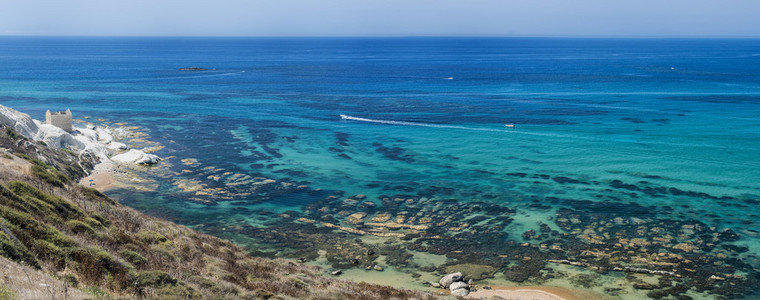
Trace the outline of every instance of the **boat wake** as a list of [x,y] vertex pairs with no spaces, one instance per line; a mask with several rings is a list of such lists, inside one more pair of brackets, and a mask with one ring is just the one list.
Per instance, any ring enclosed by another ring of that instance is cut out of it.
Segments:
[[[581,140],[597,142],[604,141],[609,141],[615,138],[610,136],[581,136],[575,133],[568,133],[540,132],[516,130],[512,124],[507,124],[506,129],[482,128],[453,125],[423,123],[402,121],[382,120],[363,118],[340,114],[341,119],[346,120],[393,125],[428,127],[433,128],[452,129],[478,131],[505,133],[532,136],[539,136],[549,138],[567,140]],[[699,144],[691,143],[675,143],[651,141],[623,140],[614,140],[615,142],[620,143],[648,145],[665,145],[669,146],[690,148],[694,147],[703,148],[723,148],[722,145]],[[641,153],[628,151],[617,150],[616,153],[623,154],[627,154],[640,157]],[[719,164],[730,163],[723,161],[708,161],[704,160],[701,162],[709,162]],[[756,167],[760,164],[752,164],[748,166]],[[696,161],[692,158],[688,158],[689,161]],[[733,165],[737,162],[729,162]]]
[[480,128],[452,125],[436,124],[426,123],[410,122],[404,121],[382,120],[364,118],[354,117],[343,114],[340,114],[341,119],[355,121],[375,123],[392,125],[413,126],[425,127],[436,128],[453,129],[468,130],[478,131],[499,132],[509,132],[506,130],[495,129],[485,128]]

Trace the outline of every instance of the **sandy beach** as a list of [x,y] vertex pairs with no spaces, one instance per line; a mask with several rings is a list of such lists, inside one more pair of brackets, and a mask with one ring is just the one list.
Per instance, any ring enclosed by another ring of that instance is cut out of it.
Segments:
[[91,175],[85,177],[80,180],[80,184],[86,187],[90,187],[102,192],[114,187],[114,183],[113,178],[110,172],[106,170],[100,169],[101,170],[96,169]]
[[505,287],[507,286],[492,286],[491,289],[483,289],[481,288],[476,291],[472,292],[465,298],[470,299],[498,299],[521,300],[589,300],[596,299],[600,300],[605,298],[583,291],[572,291],[562,288],[557,287],[537,286]]

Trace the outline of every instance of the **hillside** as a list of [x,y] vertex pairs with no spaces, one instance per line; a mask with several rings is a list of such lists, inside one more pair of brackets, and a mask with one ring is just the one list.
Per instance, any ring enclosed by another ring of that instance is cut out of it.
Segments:
[[37,298],[41,293],[48,297],[87,298],[136,297],[161,298],[327,299],[431,299],[432,295],[382,286],[339,280],[323,276],[324,272],[318,268],[284,260],[275,260],[253,257],[232,243],[172,223],[147,216],[119,204],[96,190],[79,186],[76,182],[93,164],[93,158],[79,157],[70,151],[49,149],[42,144],[25,138],[9,127],[3,126],[0,130],[0,254],[0,270],[27,270],[25,277],[11,271],[0,278],[0,298]]

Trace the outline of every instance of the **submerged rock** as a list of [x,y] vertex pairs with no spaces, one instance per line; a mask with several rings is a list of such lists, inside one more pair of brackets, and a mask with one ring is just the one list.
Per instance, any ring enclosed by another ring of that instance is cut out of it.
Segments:
[[652,290],[657,288],[659,287],[655,284],[648,283],[644,282],[636,282],[638,283],[634,283],[633,286],[635,289],[642,290]]
[[466,263],[462,264],[458,264],[449,266],[444,269],[448,273],[452,273],[457,270],[462,270],[463,277],[465,277],[476,280],[480,280],[492,277],[494,273],[499,269],[493,266],[485,265],[470,263]]

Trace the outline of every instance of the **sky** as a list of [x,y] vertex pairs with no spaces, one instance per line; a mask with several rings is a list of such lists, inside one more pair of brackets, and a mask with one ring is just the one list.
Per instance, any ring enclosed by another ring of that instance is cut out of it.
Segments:
[[458,0],[173,0],[0,0],[0,35],[149,36],[540,36],[587,37],[760,37],[760,0]]

